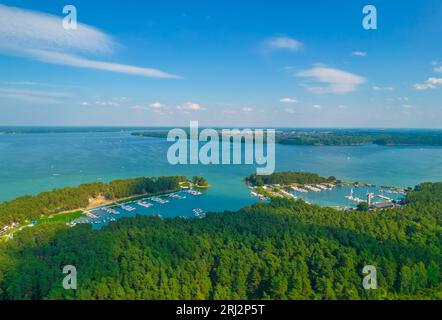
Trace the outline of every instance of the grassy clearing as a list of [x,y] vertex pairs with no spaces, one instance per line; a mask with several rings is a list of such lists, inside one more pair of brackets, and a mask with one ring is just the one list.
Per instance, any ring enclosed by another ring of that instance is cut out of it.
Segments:
[[69,222],[84,215],[83,211],[74,211],[76,212],[72,212],[57,214],[50,216],[41,218],[37,220],[37,224],[44,224],[58,222]]

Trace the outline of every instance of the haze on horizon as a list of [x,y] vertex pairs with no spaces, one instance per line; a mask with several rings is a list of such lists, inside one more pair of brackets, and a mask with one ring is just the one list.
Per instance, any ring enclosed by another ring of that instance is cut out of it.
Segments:
[[[45,0],[36,2],[1,0],[0,8],[0,125],[67,126],[187,126],[191,120],[198,120],[201,126],[248,126],[295,127],[442,128],[442,44],[439,40],[442,34],[442,4],[439,0],[401,2],[348,0],[335,3],[324,0],[306,2],[266,1],[258,3],[254,1],[207,3],[200,1],[181,2],[173,1],[152,4],[131,0],[125,1],[124,5],[113,2],[105,3],[82,0],[70,2],[78,9],[78,30],[65,30],[62,25],[64,1]],[[362,8],[369,3],[377,6],[378,30],[362,29]]]

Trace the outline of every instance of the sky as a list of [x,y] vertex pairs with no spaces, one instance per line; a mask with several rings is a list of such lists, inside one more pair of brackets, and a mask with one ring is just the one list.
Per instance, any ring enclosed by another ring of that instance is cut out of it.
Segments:
[[[256,1],[136,1],[61,1],[57,0],[21,1],[0,1],[0,125],[67,126],[188,126],[190,121],[199,121],[201,126],[228,127],[327,127],[442,128],[442,2],[438,0],[370,1],[366,0]],[[374,4],[377,14],[377,29],[363,29],[363,7]],[[65,29],[63,7],[68,4],[76,7],[78,24],[76,29]]]

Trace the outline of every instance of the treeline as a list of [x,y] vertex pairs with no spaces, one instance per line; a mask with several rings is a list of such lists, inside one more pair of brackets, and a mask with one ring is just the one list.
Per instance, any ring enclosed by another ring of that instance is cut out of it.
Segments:
[[194,176],[192,179],[192,183],[196,186],[201,187],[207,187],[208,185],[208,184],[207,180],[203,177]]
[[374,139],[369,135],[361,135],[353,133],[349,133],[341,134],[334,132],[326,133],[316,132],[306,133],[304,132],[300,133],[294,132],[289,133],[281,133],[276,136],[276,142],[280,144],[289,145],[311,145],[334,146],[352,146],[363,145],[373,143]]
[[[342,212],[285,199],[277,199],[268,204],[257,204],[238,211],[210,214],[204,219],[164,219],[143,216],[123,219],[95,232],[86,225],[68,229],[64,226],[49,225],[23,231],[0,249],[0,299],[412,299],[442,299],[441,280],[440,276],[442,265],[441,241],[442,183],[420,185],[410,196],[409,205],[400,208],[369,212]],[[64,265],[75,265],[78,272],[78,290],[64,290],[61,285],[64,275],[61,271]],[[377,270],[377,290],[362,289],[363,269],[364,265],[374,265]]]
[[[276,132],[275,142],[279,144],[290,145],[310,145],[333,146],[354,146],[371,144],[397,146],[426,146],[442,146],[442,131],[430,130],[418,130],[412,131],[408,130],[404,131],[391,130],[387,131],[383,130],[339,130],[335,129],[323,130],[281,130]],[[166,130],[163,131],[149,131],[133,132],[131,135],[160,138],[166,138],[168,133]],[[184,129],[187,133],[189,129]],[[265,136],[264,142],[267,142]]]
[[287,171],[285,172],[276,172],[270,175],[263,176],[261,175],[253,174],[249,176],[245,179],[248,184],[255,186],[260,186],[274,184],[287,185],[295,183],[302,184],[316,184],[328,182],[337,182],[336,178],[332,176],[328,178],[321,177],[317,174],[304,172]]
[[152,194],[174,190],[178,188],[178,182],[187,181],[186,177],[177,176],[173,177],[167,177],[149,178],[145,177],[133,179],[115,180],[109,183],[99,183],[83,184],[77,187],[68,187],[38,194],[34,196],[24,196],[8,202],[0,203],[0,227],[16,222],[31,221],[36,219],[43,215],[47,215],[70,210],[87,207],[89,203],[89,199],[101,195],[110,200],[118,199],[140,194]]
[[438,146],[442,145],[442,131],[429,130],[401,131],[392,130],[388,131],[382,130],[332,130],[328,131],[302,131],[280,132],[276,137],[277,143],[291,145],[317,145],[340,146],[350,146],[372,144],[398,146],[402,145],[406,146],[419,145]]

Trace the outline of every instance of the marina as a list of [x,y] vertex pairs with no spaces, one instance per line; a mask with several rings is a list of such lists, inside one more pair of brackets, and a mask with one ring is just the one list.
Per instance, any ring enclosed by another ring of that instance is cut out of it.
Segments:
[[[340,209],[352,209],[356,208],[358,204],[367,203],[373,209],[381,209],[389,207],[397,206],[399,202],[403,199],[406,194],[404,189],[393,187],[379,187],[372,185],[358,185],[323,183],[319,184],[281,186],[277,184],[273,185],[266,185],[259,187],[255,187],[249,186],[249,191],[251,196],[256,197],[263,201],[269,199],[266,197],[282,197],[294,199],[300,199],[310,204],[311,203],[326,207],[332,207]],[[385,196],[386,193],[390,196]],[[261,193],[259,190],[261,187]]]
[[205,217],[205,211],[200,208],[193,208],[197,201],[200,205],[204,205],[204,193],[193,189],[189,189],[158,196],[154,196],[133,200],[129,200],[125,202],[115,203],[85,211],[85,215],[68,223],[70,227],[80,224],[91,224],[94,228],[98,229],[111,222],[124,217],[132,217],[136,215],[147,215],[156,216],[160,218],[164,216],[177,216],[177,212],[181,216],[187,218],[195,217],[200,218]]
[[[392,206],[393,202],[398,202],[405,197],[405,192],[395,194],[390,197],[383,196],[382,188],[375,186],[360,186],[336,185],[333,189],[324,190],[320,192],[310,192],[306,193],[298,192],[293,192],[295,196],[308,202],[311,203],[326,207],[345,208],[355,208],[360,203],[367,203],[374,208],[376,208]],[[384,203],[386,203],[392,204],[390,205]]]

